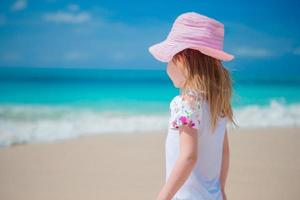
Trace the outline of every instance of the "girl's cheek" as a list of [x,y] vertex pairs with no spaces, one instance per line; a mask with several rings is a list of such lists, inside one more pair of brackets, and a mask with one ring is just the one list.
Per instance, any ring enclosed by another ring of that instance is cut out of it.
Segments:
[[172,81],[175,87],[179,88],[183,87],[183,86],[185,82],[185,78],[180,69],[180,68],[171,62],[171,63],[168,64],[167,69],[167,73],[168,75]]
[[181,75],[183,74],[178,73],[174,73],[173,76],[172,81],[173,79],[173,82],[176,87],[181,87],[179,88],[183,87],[183,86],[185,82],[185,78]]
[[178,85],[181,89],[182,88],[186,80],[185,79],[183,76],[180,76],[180,78],[178,78]]
[[168,63],[166,71],[167,71],[167,75],[171,78],[172,78],[171,67],[170,63]]
[[184,84],[186,80],[186,79],[183,73],[179,67],[177,67],[176,73],[177,85],[180,87],[182,87]]

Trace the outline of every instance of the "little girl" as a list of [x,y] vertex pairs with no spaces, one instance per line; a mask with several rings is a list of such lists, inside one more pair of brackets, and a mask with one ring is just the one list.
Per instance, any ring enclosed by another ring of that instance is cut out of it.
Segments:
[[149,48],[151,54],[160,61],[168,63],[167,68],[167,72],[175,87],[180,89],[180,94],[174,97],[170,103],[170,115],[168,131],[165,143],[166,169],[166,181],[156,200],[226,200],[225,189],[225,184],[229,167],[229,146],[226,126],[229,121],[235,124],[230,101],[232,93],[230,73],[223,66],[221,61],[227,61],[232,60],[234,56],[223,51],[224,26],[221,22],[203,15],[193,12],[188,12],[177,17],[168,36],[165,41],[154,45]]

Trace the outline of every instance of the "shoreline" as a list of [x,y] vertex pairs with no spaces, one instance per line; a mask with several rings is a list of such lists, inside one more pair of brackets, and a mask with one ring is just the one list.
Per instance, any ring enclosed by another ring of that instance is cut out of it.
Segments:
[[[8,146],[4,146],[0,147],[0,151],[4,149],[18,147],[18,146],[40,144],[48,144],[55,143],[66,142],[70,140],[75,140],[88,137],[101,136],[110,136],[108,135],[117,136],[124,136],[128,135],[131,136],[136,135],[153,134],[160,133],[162,134],[167,132],[167,128],[166,130],[160,131],[147,131],[123,132],[119,132],[99,133],[93,133],[83,134],[76,137],[72,137],[60,139],[56,139],[49,141],[48,140],[42,141],[28,142],[18,143],[14,143]],[[290,126],[284,127],[280,126],[276,127],[277,126],[263,127],[250,127],[234,128],[228,127],[228,131],[231,132],[243,132],[248,134],[249,133],[257,131],[262,131],[266,133],[272,133],[272,129],[273,130],[277,132],[281,130],[281,132],[285,132],[283,131],[288,130],[294,131],[292,130],[296,129],[300,130],[300,127],[300,126]]]

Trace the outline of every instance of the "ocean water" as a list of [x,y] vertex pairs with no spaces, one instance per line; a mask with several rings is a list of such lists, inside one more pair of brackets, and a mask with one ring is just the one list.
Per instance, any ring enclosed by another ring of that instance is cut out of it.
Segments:
[[[9,146],[13,144],[48,141],[71,138],[87,135],[107,133],[124,133],[137,132],[166,131],[169,112],[169,104],[173,97],[179,93],[178,89],[174,87],[164,70],[135,70],[79,68],[17,68],[1,67],[0,72],[0,147]],[[263,75],[244,73],[232,71],[233,85],[233,95],[232,102],[235,118],[240,127],[252,128],[277,126],[284,127],[300,127],[300,76],[296,74],[287,76],[267,74]]]

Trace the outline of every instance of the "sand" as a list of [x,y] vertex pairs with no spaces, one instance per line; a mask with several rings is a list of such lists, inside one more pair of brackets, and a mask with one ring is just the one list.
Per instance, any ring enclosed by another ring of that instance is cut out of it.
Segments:
[[[88,136],[72,139],[45,143],[15,145],[11,147],[0,149],[0,200],[75,200],[79,199],[98,200],[154,200],[163,185],[165,173],[164,148],[165,132],[160,133],[135,133],[122,135],[118,134]],[[300,199],[300,140],[300,128],[265,128],[263,129],[237,129],[229,131],[230,156],[230,167],[226,189],[228,200],[268,199],[277,200]]]

